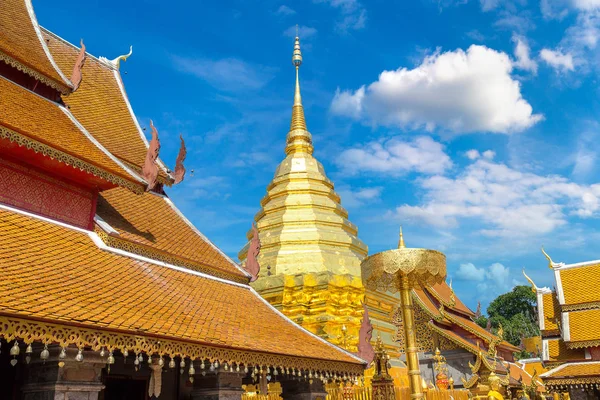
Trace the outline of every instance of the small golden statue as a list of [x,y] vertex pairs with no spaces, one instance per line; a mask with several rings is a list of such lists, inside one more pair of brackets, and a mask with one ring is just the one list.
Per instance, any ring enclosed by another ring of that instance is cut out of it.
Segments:
[[488,399],[489,400],[504,400],[504,399],[503,395],[499,392],[500,388],[500,378],[492,371],[490,374],[488,379],[490,390],[487,395]]

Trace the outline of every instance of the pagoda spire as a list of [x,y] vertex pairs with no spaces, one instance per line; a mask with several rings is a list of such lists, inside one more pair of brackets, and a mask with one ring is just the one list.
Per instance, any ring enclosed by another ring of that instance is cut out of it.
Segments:
[[298,35],[296,35],[292,60],[293,65],[295,66],[296,74],[296,79],[291,121],[290,130],[287,136],[286,154],[298,152],[305,152],[312,154],[313,150],[311,134],[307,130],[302,102],[299,79],[299,68],[302,63],[302,55],[300,47],[300,43]]
[[399,249],[404,248],[406,248],[403,236],[402,226],[400,226],[399,238],[398,247]]

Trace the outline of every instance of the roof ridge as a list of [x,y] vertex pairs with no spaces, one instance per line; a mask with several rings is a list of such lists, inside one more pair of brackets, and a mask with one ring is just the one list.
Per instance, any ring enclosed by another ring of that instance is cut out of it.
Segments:
[[[105,68],[108,72],[112,72],[112,75],[118,87],[123,100],[128,110],[131,119],[145,148],[148,149],[149,145],[147,138],[146,138],[134,112],[126,92],[124,86],[119,69],[115,67],[115,65],[102,59],[86,51],[86,55],[92,59],[97,64]],[[70,42],[66,39],[45,28],[42,27],[43,32],[53,37],[59,41],[75,50],[79,51],[81,49],[77,45]],[[160,158],[157,158],[157,164],[170,179],[170,170]],[[124,160],[123,161],[137,165],[134,161]],[[143,166],[139,165],[137,166],[141,168]]]

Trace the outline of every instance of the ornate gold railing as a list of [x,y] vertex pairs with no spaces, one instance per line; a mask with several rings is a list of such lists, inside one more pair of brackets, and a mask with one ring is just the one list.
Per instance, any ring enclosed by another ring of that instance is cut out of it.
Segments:
[[[353,387],[340,387],[332,385],[327,385],[327,396],[326,400],[373,400],[371,387],[361,387],[357,386]],[[424,393],[426,400],[469,400],[468,390],[430,390]],[[395,399],[385,399],[388,400],[410,400],[410,391],[409,387],[401,387],[395,386],[394,391]],[[243,399],[247,400],[251,399]]]

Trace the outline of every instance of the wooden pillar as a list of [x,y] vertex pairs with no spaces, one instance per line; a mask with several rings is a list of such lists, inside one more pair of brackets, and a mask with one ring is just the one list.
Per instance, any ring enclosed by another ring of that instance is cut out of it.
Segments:
[[243,392],[242,385],[242,380],[246,374],[228,371],[219,371],[216,373],[208,371],[206,376],[202,376],[199,372],[194,377],[193,388],[191,392],[191,400],[240,400]]
[[[25,366],[25,378],[21,391],[23,400],[44,400],[48,399],[63,400],[73,399],[82,400],[97,400],[100,392],[104,387],[101,381],[101,372],[105,363],[96,352],[83,352],[83,361],[79,362],[75,360],[77,349],[67,349],[67,357],[63,360],[58,359],[60,348],[51,346],[49,359],[44,362],[37,357],[33,357],[30,363]],[[41,349],[35,348],[34,354],[38,354]],[[58,364],[62,360],[65,365],[61,368]]]

